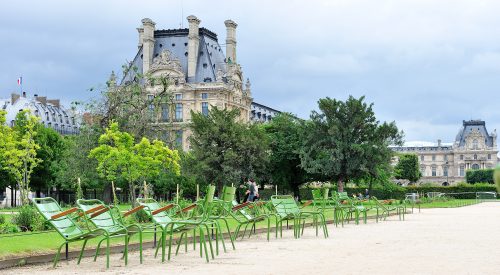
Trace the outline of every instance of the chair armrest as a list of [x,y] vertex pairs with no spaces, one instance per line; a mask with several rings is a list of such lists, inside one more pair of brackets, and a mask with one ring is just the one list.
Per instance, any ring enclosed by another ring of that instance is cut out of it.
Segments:
[[123,217],[126,217],[132,214],[137,212],[145,207],[144,205],[139,205],[141,206],[138,206],[134,208],[123,214]]
[[157,214],[168,210],[174,207],[176,205],[172,204],[168,204],[170,205],[167,205],[151,212],[151,216],[152,214],[153,216]]
[[301,209],[302,208],[304,208],[312,204],[313,202],[314,201],[310,200],[306,202],[302,205]]
[[92,214],[91,215],[90,217],[91,219],[96,217],[106,212],[111,210],[111,207],[105,207],[102,209],[97,211]]
[[51,220],[57,219],[68,215],[80,210],[79,208],[75,207],[72,208],[67,210],[52,216],[51,215]]
[[195,203],[182,209],[176,212],[176,214],[184,213],[189,211],[195,208],[196,206],[197,208],[197,204]]
[[106,207],[103,205],[99,205],[95,207],[87,210],[83,212],[79,213],[79,217],[81,217],[86,214],[90,214],[97,211],[102,209]]
[[236,211],[245,207],[249,206],[252,203],[248,202],[247,202],[240,204],[233,207],[232,210],[232,211]]

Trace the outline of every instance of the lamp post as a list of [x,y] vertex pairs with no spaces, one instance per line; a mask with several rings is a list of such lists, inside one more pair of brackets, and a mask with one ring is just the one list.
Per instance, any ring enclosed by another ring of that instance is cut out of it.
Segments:
[[447,185],[451,185],[449,183],[449,167],[448,162],[447,160],[445,164],[446,172],[447,182],[446,180]]

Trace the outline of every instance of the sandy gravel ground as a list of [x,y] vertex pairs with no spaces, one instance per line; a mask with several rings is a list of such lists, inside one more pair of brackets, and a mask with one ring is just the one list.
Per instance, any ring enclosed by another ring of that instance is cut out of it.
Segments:
[[138,264],[138,252],[131,253],[128,267],[124,266],[118,255],[112,255],[110,270],[105,269],[104,257],[100,257],[96,264],[86,257],[78,267],[75,260],[67,262],[63,260],[56,269],[52,269],[50,264],[28,266],[21,268],[2,270],[1,274],[39,274],[43,273],[60,274],[82,274],[101,273],[124,274],[239,274],[379,274],[500,274],[500,203],[491,202],[467,207],[450,209],[426,209],[419,213],[408,215],[405,222],[399,222],[396,216],[377,224],[372,220],[366,225],[347,225],[343,228],[330,226],[330,238],[316,237],[312,228],[306,228],[304,237],[298,240],[293,239],[292,231],[288,230],[282,239],[273,239],[267,243],[264,234],[237,242],[237,250],[224,253],[208,264],[199,257],[198,251],[189,251],[174,257],[171,262],[161,263],[159,258],[154,260],[152,248],[145,251],[145,261],[143,265]]

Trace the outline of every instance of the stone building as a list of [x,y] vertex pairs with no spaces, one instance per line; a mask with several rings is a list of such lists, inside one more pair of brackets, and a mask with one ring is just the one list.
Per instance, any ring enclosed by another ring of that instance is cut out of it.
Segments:
[[[226,27],[225,54],[219,42],[217,35],[209,30],[200,26],[200,20],[192,15],[187,17],[189,28],[159,30],[151,19],[146,18],[142,20],[142,26],[137,29],[139,34],[138,51],[130,66],[135,67],[137,72],[149,74],[153,77],[167,77],[172,84],[169,88],[172,95],[171,101],[155,108],[155,124],[170,124],[169,133],[165,133],[166,136],[174,136],[178,144],[185,150],[189,149],[188,138],[192,131],[186,126],[191,122],[190,111],[200,112],[206,114],[213,107],[232,109],[240,109],[240,121],[250,121],[250,113],[252,98],[249,80],[244,78],[242,70],[237,58],[236,22],[229,20],[224,21]],[[153,97],[161,90],[161,85],[153,83],[144,83],[148,97]],[[129,70],[121,82],[133,81],[136,76],[135,70]]]
[[[415,146],[393,147],[393,150],[400,153],[414,153],[418,155],[422,177],[418,183],[425,183],[430,182],[442,185],[451,185],[460,182],[465,182],[465,174],[467,170],[474,169],[483,169],[494,168],[498,162],[497,134],[495,129],[490,135],[487,130],[485,121],[477,120],[472,120],[468,121],[464,121],[453,143],[444,145],[440,140],[433,146]],[[393,160],[397,162],[397,157]]]
[[75,111],[68,109],[61,105],[59,99],[47,99],[47,97],[43,97],[36,94],[32,97],[28,97],[24,91],[22,95],[14,93],[12,93],[10,98],[4,99],[0,99],[0,109],[7,111],[6,122],[9,126],[14,126],[15,118],[19,111],[24,110],[30,110],[31,114],[39,117],[41,123],[45,126],[53,129],[61,134],[65,135],[78,134],[80,129],[79,117]]
[[251,106],[251,110],[250,119],[255,122],[268,122],[270,121],[279,114],[281,113],[281,112],[265,105],[254,102],[252,102]]

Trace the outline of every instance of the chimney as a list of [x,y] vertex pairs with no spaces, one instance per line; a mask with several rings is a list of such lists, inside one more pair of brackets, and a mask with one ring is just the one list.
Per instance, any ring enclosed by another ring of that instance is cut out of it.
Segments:
[[153,56],[154,44],[155,40],[154,38],[155,22],[148,18],[146,18],[141,21],[143,25],[143,37],[142,42],[143,48],[142,52],[143,64],[143,74],[147,73],[149,70],[152,60]]
[[58,99],[50,99],[46,101],[48,102],[46,103],[49,103],[53,105],[58,108],[60,107],[60,100]]
[[25,99],[26,97],[26,92],[22,92],[22,95]]
[[139,34],[138,49],[139,49],[143,46],[143,42],[144,28],[140,27],[141,28],[137,28],[138,34]]
[[195,78],[199,48],[199,25],[201,21],[194,15],[189,15],[187,19],[189,23],[188,46],[188,75],[187,75],[190,80]]
[[12,93],[11,96],[11,104],[14,105],[16,101],[20,98],[20,95],[16,93]]
[[236,29],[237,25],[234,21],[230,20],[228,20],[224,21],[224,22],[227,29],[226,40],[226,57],[229,64],[229,59],[232,63],[236,63]]
[[441,139],[439,139],[437,141],[438,143],[438,147],[441,147],[442,141],[441,143]]
[[47,102],[47,98],[45,97],[39,96],[35,96],[35,99],[44,105],[46,105]]

